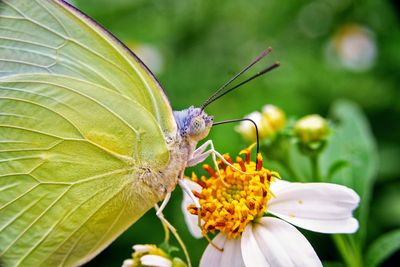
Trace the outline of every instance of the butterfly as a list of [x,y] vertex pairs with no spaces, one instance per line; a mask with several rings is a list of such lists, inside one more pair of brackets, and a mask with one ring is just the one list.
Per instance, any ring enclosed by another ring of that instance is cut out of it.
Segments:
[[85,263],[95,256],[158,202],[162,200],[166,203],[172,191],[182,178],[185,167],[195,165],[211,155],[214,159],[221,154],[216,152],[211,141],[207,141],[196,150],[197,143],[207,136],[213,123],[213,117],[206,114],[203,108],[219,96],[214,95],[199,108],[191,107],[182,111],[173,111],[165,94],[157,80],[142,62],[124,45],[110,33],[74,7],[61,0],[0,0],[0,262],[5,266],[75,266]]

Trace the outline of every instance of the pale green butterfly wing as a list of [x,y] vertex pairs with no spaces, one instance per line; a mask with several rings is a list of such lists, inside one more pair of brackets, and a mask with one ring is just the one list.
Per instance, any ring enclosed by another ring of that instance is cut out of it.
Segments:
[[61,2],[46,0],[1,0],[0,5],[0,113],[0,266],[72,266],[86,261],[94,256],[141,216],[160,198],[144,180],[149,171],[156,173],[168,165],[169,155],[164,138],[164,134],[172,134],[176,131],[170,106],[154,78],[128,51],[98,26],[70,7]]
[[104,29],[63,1],[35,0],[0,0],[0,15],[0,54],[1,58],[0,65],[0,76],[16,73],[57,73],[83,79],[108,88],[140,103],[153,114],[164,130],[174,131],[176,127],[170,106],[165,104],[168,101],[159,85],[141,62],[125,47]]

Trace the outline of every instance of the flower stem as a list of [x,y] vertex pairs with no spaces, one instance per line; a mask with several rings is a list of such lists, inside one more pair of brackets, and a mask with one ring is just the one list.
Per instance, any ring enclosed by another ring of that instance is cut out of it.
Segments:
[[356,250],[355,246],[350,245],[350,240],[344,235],[340,235],[336,234],[332,236],[335,243],[347,267],[362,267],[363,265],[360,253],[360,251]]
[[294,168],[292,166],[292,158],[289,149],[287,149],[282,155],[282,156],[276,159],[275,160],[281,164],[283,166],[290,178],[291,179],[292,179],[299,182],[305,182],[304,178],[298,175]]
[[296,175],[295,175],[294,171],[291,166],[290,161],[287,157],[286,158],[281,160],[280,162],[283,166],[287,172],[290,178],[293,179],[297,179]]
[[323,179],[320,172],[319,159],[319,155],[317,154],[315,155],[310,155],[309,157],[311,165],[312,175],[313,179],[317,181],[318,182],[323,182]]
[[164,221],[160,220],[164,230],[165,235],[164,240],[164,241],[167,245],[169,242],[170,236],[170,232],[167,225],[166,225]]

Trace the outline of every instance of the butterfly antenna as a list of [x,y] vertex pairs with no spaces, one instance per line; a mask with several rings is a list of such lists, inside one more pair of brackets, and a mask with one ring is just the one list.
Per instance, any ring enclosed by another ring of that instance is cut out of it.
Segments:
[[201,110],[204,110],[204,108],[215,100],[214,98],[224,89],[254,65],[267,55],[272,51],[272,48],[270,46],[269,48],[265,50],[256,58],[249,64],[240,71],[224,84],[214,93],[200,106]]
[[252,80],[257,78],[267,73],[280,66],[280,62],[275,62],[275,63],[268,67],[262,70],[256,74],[247,79],[240,83],[226,90],[226,91],[215,97],[208,103],[204,107],[205,109],[205,107],[221,97],[232,91],[237,88],[251,81]]
[[257,156],[259,152],[259,133],[257,125],[254,120],[253,120],[249,118],[241,118],[242,119],[223,120],[225,121],[215,122],[214,121],[213,126],[221,125],[222,124],[233,123],[237,122],[248,121],[252,123],[255,129],[256,133],[256,165],[258,161],[258,157]]

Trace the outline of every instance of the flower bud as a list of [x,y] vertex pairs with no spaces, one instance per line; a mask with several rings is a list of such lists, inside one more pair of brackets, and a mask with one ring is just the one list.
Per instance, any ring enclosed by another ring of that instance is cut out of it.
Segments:
[[[252,112],[252,113],[246,116],[246,118],[248,118],[254,121],[257,125],[259,134],[259,138],[262,139],[266,137],[271,136],[274,132],[273,128],[271,127],[264,116],[259,112]],[[256,130],[252,122],[246,121],[242,121],[236,129],[237,132],[241,134],[244,139],[250,142],[254,142],[256,139]]]
[[133,245],[134,252],[131,259],[124,260],[122,267],[134,267],[149,266],[172,267],[188,267],[183,261],[178,258],[171,259],[169,255],[160,248],[154,245]]
[[272,128],[276,131],[277,131],[283,128],[286,124],[286,118],[285,113],[278,107],[273,105],[267,104],[269,105],[265,105],[262,109],[262,114]]
[[304,117],[297,121],[294,127],[294,132],[296,136],[297,136],[301,143],[306,144],[317,143],[325,140],[329,133],[329,128],[326,120],[317,114],[309,115]]

